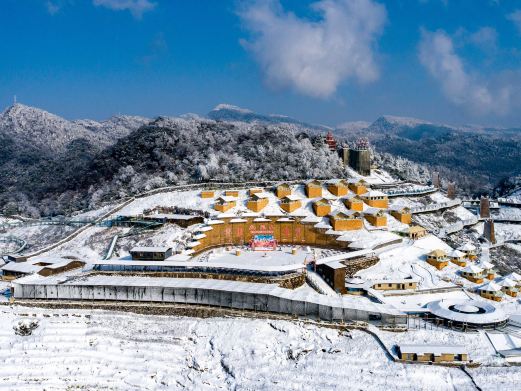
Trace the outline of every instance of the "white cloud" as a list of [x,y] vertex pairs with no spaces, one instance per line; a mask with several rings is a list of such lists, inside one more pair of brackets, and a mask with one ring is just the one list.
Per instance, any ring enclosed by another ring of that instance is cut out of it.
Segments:
[[140,19],[145,12],[150,11],[156,7],[156,3],[152,2],[149,0],[93,0],[93,4],[96,6],[102,6],[116,11],[127,10],[131,12],[134,17]]
[[278,0],[252,2],[240,10],[239,14],[245,26],[252,34],[251,41],[243,41],[243,45],[252,53],[258,62],[269,85],[276,87],[290,87],[306,95],[325,98],[333,94],[342,81],[350,78],[362,82],[375,81],[379,76],[379,71],[375,60],[374,45],[382,30],[386,20],[386,11],[384,6],[371,0],[322,0],[312,4],[312,8],[317,14],[317,18],[312,20],[301,18],[290,12],[284,10]]
[[491,27],[483,27],[474,32],[469,35],[469,41],[476,46],[481,48],[485,51],[492,52],[496,51],[497,47],[497,39],[498,35],[496,30]]
[[59,12],[61,8],[61,4],[56,3],[52,1],[47,1],[45,4],[46,7],[48,12],[50,15],[54,15]]
[[514,83],[519,84],[517,79],[506,78],[502,75],[502,80],[497,79],[497,83],[486,84],[477,75],[469,73],[465,68],[462,60],[455,51],[452,38],[443,31],[439,30],[434,32],[423,31],[418,53],[420,61],[434,79],[440,83],[442,90],[448,99],[455,104],[465,107],[478,114],[507,114],[513,101]]
[[507,19],[513,22],[515,25],[519,33],[521,34],[521,10],[517,10],[507,15]]

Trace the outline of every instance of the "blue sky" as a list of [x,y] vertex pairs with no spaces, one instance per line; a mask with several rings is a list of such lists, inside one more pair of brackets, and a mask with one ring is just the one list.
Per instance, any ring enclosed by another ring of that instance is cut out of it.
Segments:
[[190,112],[205,114],[219,103],[230,103],[265,113],[285,114],[308,121],[333,125],[346,121],[363,120],[371,121],[384,114],[418,117],[442,123],[521,126],[521,2],[503,0],[409,0],[381,1],[367,0],[271,1],[183,0],[1,0],[0,13],[0,107],[8,106],[16,95],[22,103],[39,107],[69,118],[105,118],[118,113],[149,116],[174,115]]

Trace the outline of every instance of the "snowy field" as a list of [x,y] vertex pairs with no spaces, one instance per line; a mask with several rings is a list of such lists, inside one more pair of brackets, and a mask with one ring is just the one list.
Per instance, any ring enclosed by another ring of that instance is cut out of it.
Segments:
[[[470,378],[457,368],[400,364],[392,362],[373,336],[361,331],[347,332],[294,322],[235,318],[220,318],[202,319],[167,316],[147,316],[99,311],[63,310],[48,310],[18,307],[2,307],[0,311],[0,353],[3,363],[0,367],[0,390],[63,390],[67,389],[114,390],[167,390],[178,389],[201,390],[322,390],[341,389],[366,390],[476,390]],[[474,373],[482,390],[518,390],[521,368],[491,368],[484,366],[469,372]],[[15,335],[12,326],[21,319],[35,319],[40,323],[30,336]],[[403,339],[406,334],[385,333],[384,339],[387,345]],[[411,337],[419,341],[424,333],[419,332]],[[475,336],[463,337],[470,342]]]
[[380,260],[377,264],[367,269],[358,272],[357,275],[367,280],[374,279],[387,279],[412,277],[418,279],[418,288],[423,289],[448,286],[452,284],[442,280],[443,276],[450,273],[455,265],[451,264],[445,269],[440,272],[425,262],[426,255],[434,249],[450,250],[449,246],[433,235],[428,236],[414,242],[406,241],[401,246],[379,254]]
[[240,255],[236,255],[235,251],[222,248],[213,249],[203,253],[192,260],[196,262],[209,262],[230,265],[235,265],[240,264],[246,267],[249,265],[260,266],[276,266],[300,264],[304,265],[306,258],[311,259],[312,254],[301,248],[295,247],[296,254],[292,254],[292,248],[286,245],[285,249],[273,251],[253,251],[249,249],[242,250]]

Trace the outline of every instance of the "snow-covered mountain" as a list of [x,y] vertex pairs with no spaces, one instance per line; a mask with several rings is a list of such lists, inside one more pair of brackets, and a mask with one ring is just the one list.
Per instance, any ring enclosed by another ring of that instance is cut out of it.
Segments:
[[[34,205],[43,206],[38,202],[33,204],[33,200],[40,200],[47,194],[76,186],[82,181],[82,177],[76,174],[83,170],[97,154],[149,121],[143,117],[117,116],[101,122],[88,120],[70,121],[40,109],[16,103],[0,114],[0,179],[2,186],[0,193],[0,208],[13,209],[13,205],[17,205],[15,209],[29,211],[34,210]],[[72,196],[78,195],[72,192]]]
[[103,121],[85,120],[75,120],[73,123],[80,125],[98,135],[106,137],[109,142],[114,141],[129,134],[140,127],[149,123],[151,119],[138,116],[118,115]]
[[149,122],[147,118],[128,116],[116,116],[101,122],[89,120],[70,121],[41,109],[32,107],[17,103],[7,108],[0,116],[0,135],[21,147],[28,144],[60,153],[71,141],[82,139],[91,142],[96,146],[103,147],[111,144],[119,138],[127,135],[132,131]]
[[43,148],[53,149],[57,151],[61,150],[74,139],[92,139],[96,138],[94,133],[79,124],[71,122],[43,110],[19,104],[15,104],[5,110],[0,116],[0,134],[21,146],[27,143]]
[[214,120],[219,121],[241,122],[245,122],[249,123],[256,122],[268,124],[269,123],[285,123],[294,125],[316,131],[327,131],[333,129],[324,125],[310,124],[287,116],[275,114],[259,114],[251,110],[228,104],[220,104],[208,113],[207,117]]

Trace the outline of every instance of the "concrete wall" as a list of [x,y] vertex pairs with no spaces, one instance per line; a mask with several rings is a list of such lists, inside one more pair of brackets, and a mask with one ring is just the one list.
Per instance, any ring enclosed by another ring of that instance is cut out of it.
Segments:
[[191,288],[144,286],[106,286],[78,285],[35,285],[25,284],[21,285],[15,283],[14,296],[17,299],[94,300],[106,300],[175,303],[207,305],[229,308],[288,314],[330,321],[346,321],[350,320],[367,321],[377,316],[383,324],[406,324],[406,315],[397,315],[393,313],[381,312],[349,307],[338,300],[338,305],[321,304],[269,294],[216,290],[208,288]]

